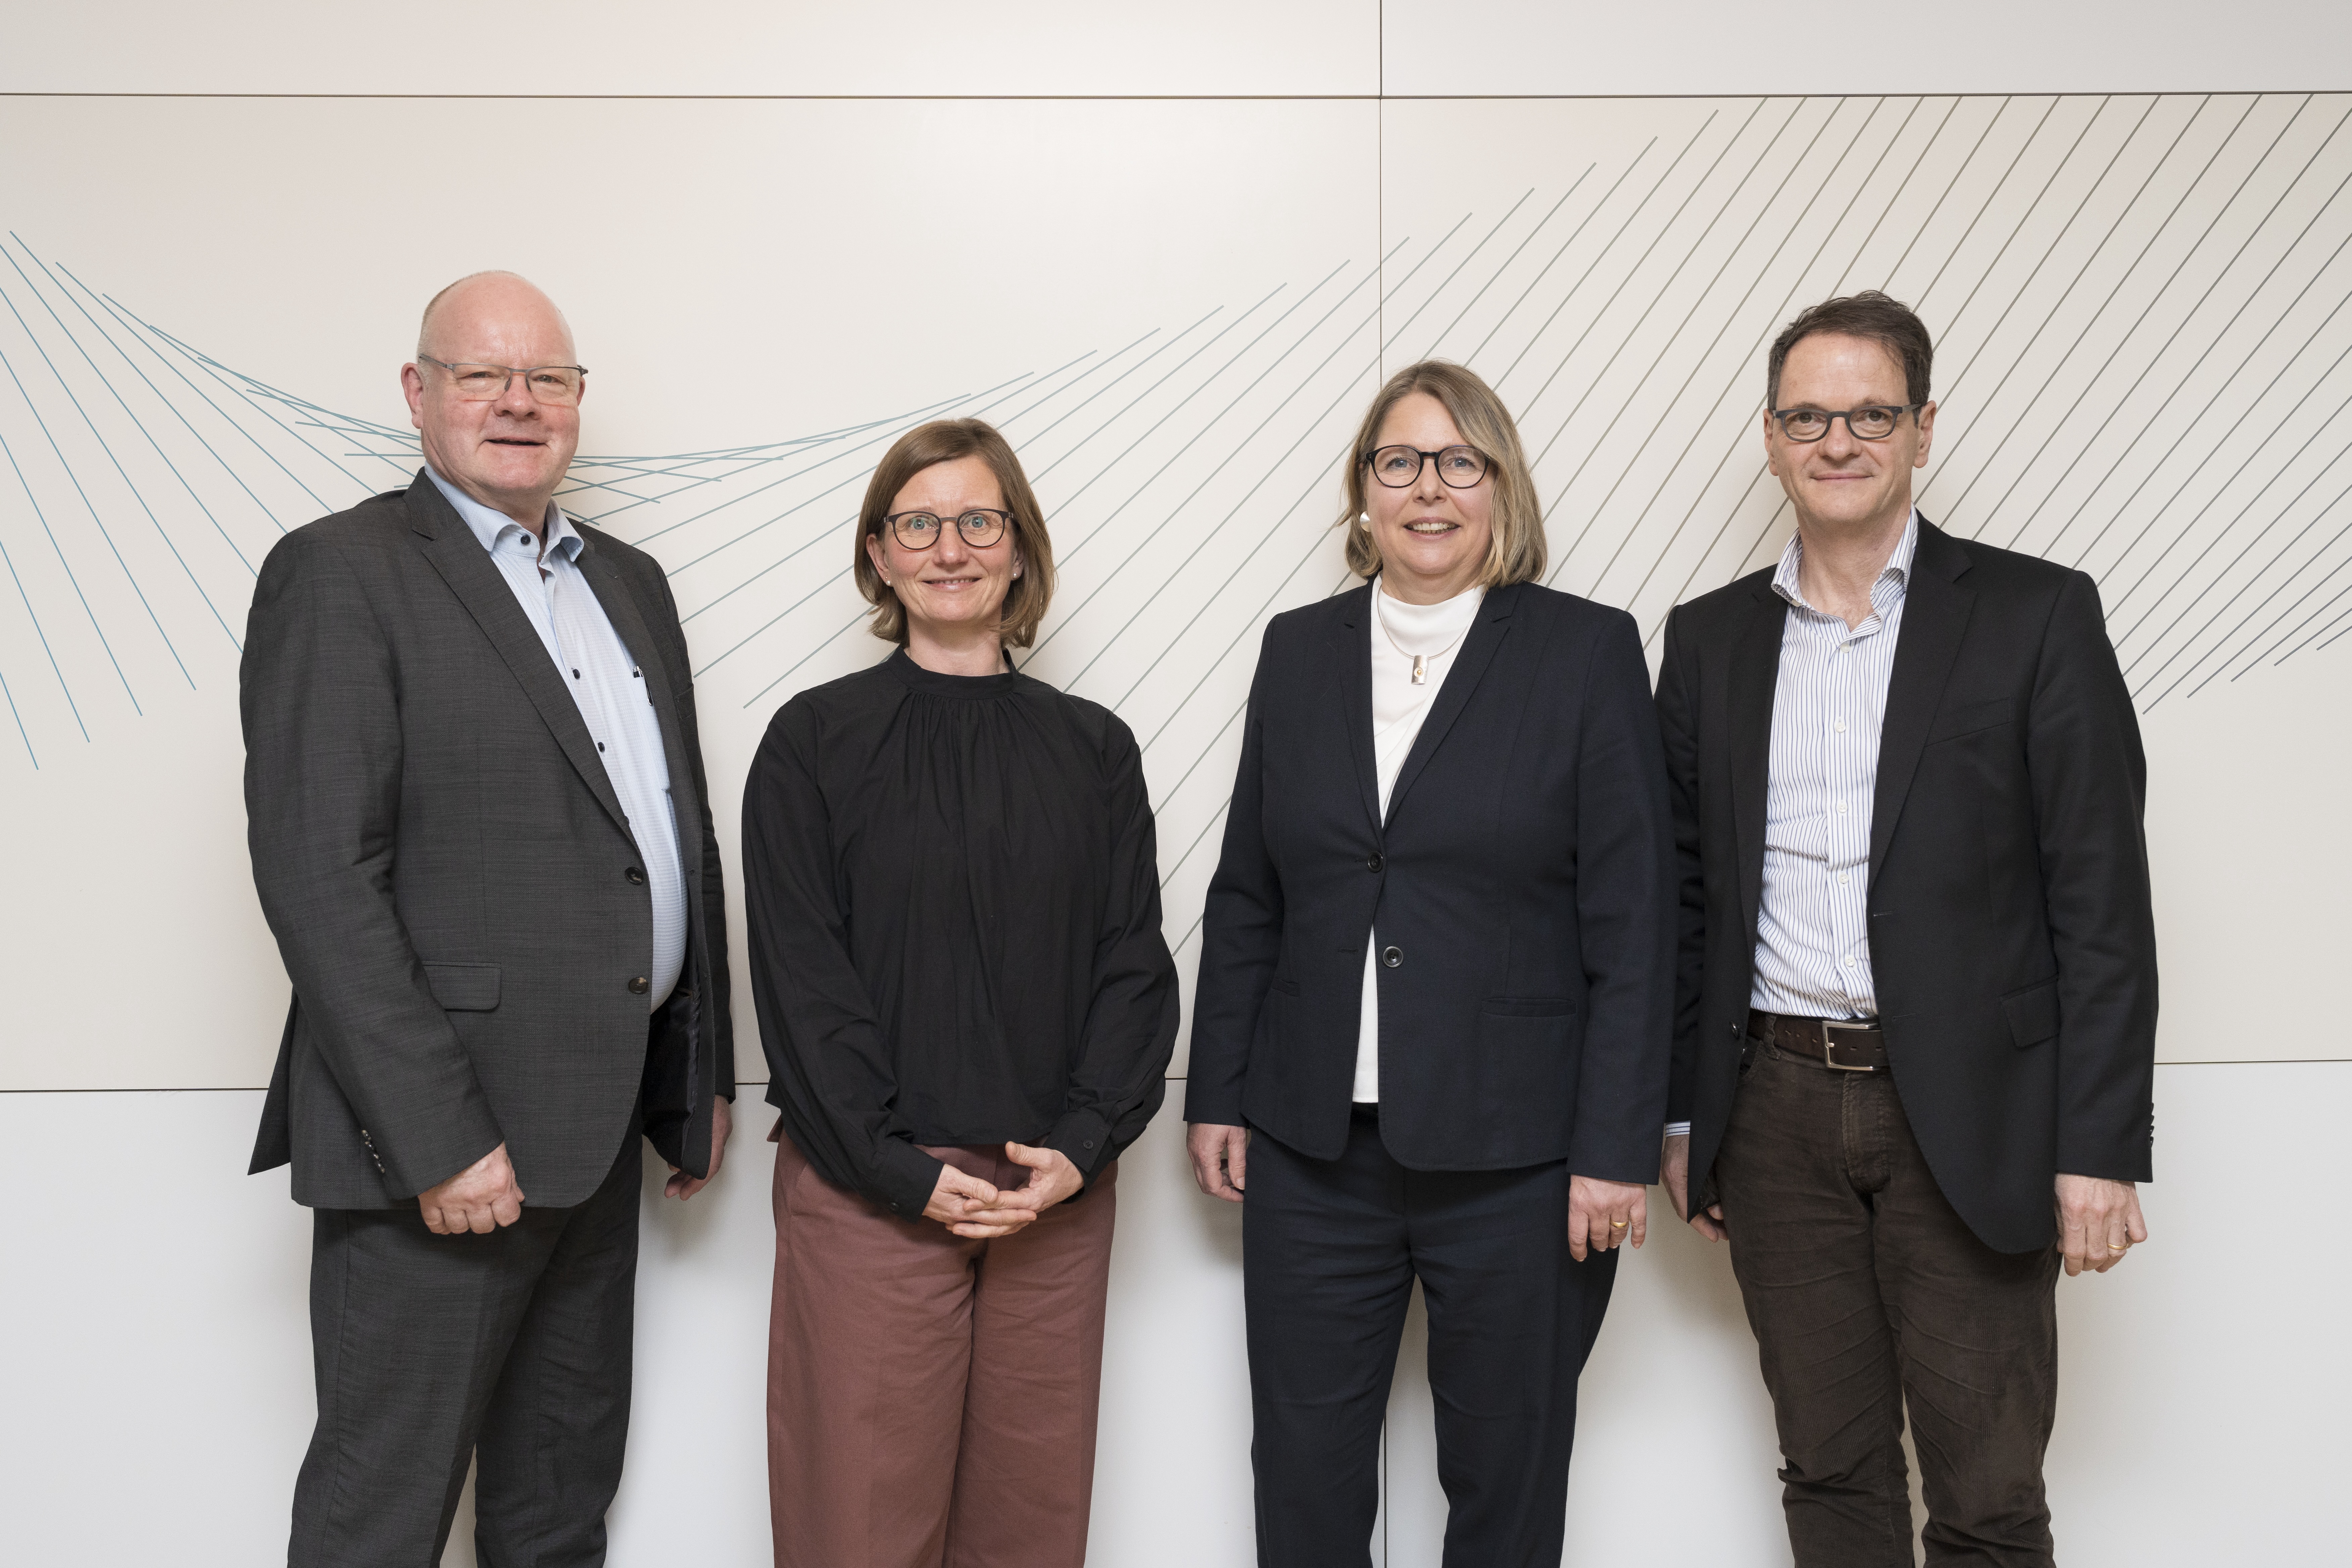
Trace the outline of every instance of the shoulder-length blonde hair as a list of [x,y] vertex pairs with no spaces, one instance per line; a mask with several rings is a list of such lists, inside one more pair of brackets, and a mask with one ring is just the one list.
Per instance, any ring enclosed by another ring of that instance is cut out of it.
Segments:
[[871,477],[862,505],[853,567],[856,584],[873,608],[868,627],[875,637],[905,647],[908,635],[905,607],[874,565],[866,542],[881,534],[892,500],[919,471],[935,465],[977,455],[987,464],[999,483],[1022,571],[1009,585],[1000,613],[1000,636],[1007,647],[1026,648],[1032,645],[1055,590],[1055,575],[1044,513],[1011,447],[994,427],[976,417],[931,422],[907,432],[888,448]]
[[1350,449],[1345,486],[1346,509],[1339,521],[1346,529],[1345,552],[1349,570],[1366,579],[1381,571],[1381,559],[1376,541],[1366,521],[1368,469],[1384,420],[1398,403],[1415,393],[1432,395],[1444,406],[1464,440],[1488,458],[1488,478],[1494,485],[1489,556],[1477,582],[1488,588],[1535,580],[1544,575],[1549,553],[1540,503],[1515,423],[1500,398],[1475,372],[1451,362],[1429,359],[1399,371],[1384,384],[1366,412]]

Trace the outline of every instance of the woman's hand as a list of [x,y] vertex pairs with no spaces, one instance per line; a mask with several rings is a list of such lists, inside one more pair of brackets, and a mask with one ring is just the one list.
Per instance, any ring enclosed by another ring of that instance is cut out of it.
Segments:
[[923,1210],[924,1217],[942,1223],[959,1234],[971,1234],[961,1228],[970,1216],[992,1207],[999,1200],[999,1191],[992,1184],[950,1165],[943,1164],[932,1195]]
[[1207,1194],[1234,1203],[1244,1202],[1249,1130],[1245,1127],[1209,1123],[1193,1123],[1188,1129],[1187,1146],[1197,1184]]
[[1636,1248],[1643,1245],[1646,1233],[1646,1192],[1645,1187],[1571,1174],[1568,1234],[1571,1257],[1581,1263],[1591,1253],[1610,1252],[1628,1238]]
[[1011,1235],[1034,1221],[1046,1209],[1082,1190],[1085,1180],[1073,1163],[1060,1152],[1008,1142],[1005,1146],[1007,1158],[1030,1169],[1032,1173],[1019,1188],[996,1190],[992,1200],[973,1209],[948,1226],[955,1235],[983,1240]]

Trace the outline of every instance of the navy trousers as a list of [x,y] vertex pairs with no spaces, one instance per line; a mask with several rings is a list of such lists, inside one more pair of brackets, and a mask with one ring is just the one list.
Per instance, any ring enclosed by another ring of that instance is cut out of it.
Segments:
[[1594,1254],[1580,1265],[1567,1252],[1568,1172],[1560,1163],[1498,1172],[1417,1172],[1399,1164],[1381,1144],[1376,1116],[1360,1109],[1340,1158],[1316,1162],[1256,1131],[1250,1143],[1244,1218],[1245,1316],[1255,1423],[1253,1447],[1259,1563],[1265,1568],[1367,1568],[1378,1503],[1378,1444],[1413,1279],[1422,1282],[1429,1323],[1429,1373],[1435,1402],[1439,1479],[1449,1501],[1444,1568],[1559,1568],[1579,1375],[1594,1342],[1612,1288],[1617,1253]]

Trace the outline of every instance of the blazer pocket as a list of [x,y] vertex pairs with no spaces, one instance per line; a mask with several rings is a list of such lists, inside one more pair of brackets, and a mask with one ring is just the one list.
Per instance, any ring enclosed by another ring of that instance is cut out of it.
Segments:
[[1572,1017],[1577,1010],[1572,999],[1553,997],[1532,997],[1528,998],[1489,998],[1481,1003],[1481,1013],[1491,1016],[1519,1018]]
[[2005,697],[1958,704],[1938,713],[1932,725],[1927,742],[1930,744],[1975,733],[2011,722],[2016,717],[2014,699]]
[[500,993],[500,966],[482,963],[447,963],[428,962],[423,964],[428,986],[436,1001],[447,1011],[488,1011],[498,1008]]
[[1295,981],[1276,979],[1272,985],[1272,991],[1291,997],[1299,997],[1302,994],[1298,983]]
[[2056,982],[2054,978],[2004,995],[2001,1005],[2018,1050],[2034,1047],[2057,1036],[2060,1026],[2060,1006]]

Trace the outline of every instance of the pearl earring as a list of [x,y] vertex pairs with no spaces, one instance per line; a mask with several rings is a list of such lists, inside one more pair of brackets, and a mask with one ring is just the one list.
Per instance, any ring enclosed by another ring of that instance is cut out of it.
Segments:
[[1368,527],[1370,521],[1368,510],[1360,513],[1360,523]]

